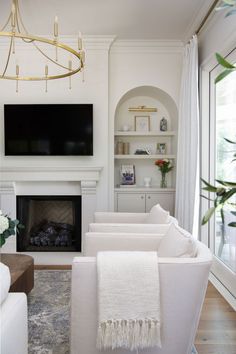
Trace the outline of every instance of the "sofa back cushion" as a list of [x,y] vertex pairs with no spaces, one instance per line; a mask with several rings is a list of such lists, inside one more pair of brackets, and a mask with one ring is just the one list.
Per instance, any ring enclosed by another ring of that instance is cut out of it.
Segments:
[[1,281],[0,288],[0,303],[1,305],[6,298],[7,298],[10,286],[10,283],[11,281],[9,268],[7,266],[0,262],[0,277]]
[[161,240],[158,249],[158,256],[161,257],[195,257],[197,252],[197,244],[193,237],[188,232],[176,225],[176,224],[172,223],[169,228],[167,232]]
[[149,224],[166,224],[170,222],[170,217],[169,212],[163,209],[160,205],[161,204],[155,204],[151,209],[148,215],[147,214],[146,223]]

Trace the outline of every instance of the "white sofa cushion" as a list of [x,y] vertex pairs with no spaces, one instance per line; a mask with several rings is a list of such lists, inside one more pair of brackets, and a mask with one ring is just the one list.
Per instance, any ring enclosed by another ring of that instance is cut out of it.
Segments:
[[0,288],[0,304],[2,304],[6,298],[7,298],[10,287],[11,280],[9,268],[4,264],[0,262],[0,277],[1,281]]
[[89,231],[91,232],[108,233],[136,233],[141,234],[139,233],[156,234],[166,234],[167,231],[170,226],[170,224],[142,224],[110,223],[91,223],[89,226]]
[[147,214],[146,223],[149,224],[166,224],[170,222],[170,217],[169,212],[168,212],[161,207],[160,204],[155,204],[151,209],[148,215]]
[[89,232],[85,234],[85,238],[84,255],[89,257],[96,256],[97,252],[102,251],[153,251],[157,250],[160,242],[163,235],[159,234],[141,233],[119,233]]
[[171,224],[165,236],[161,240],[158,249],[158,256],[161,257],[195,257],[196,255],[197,246],[196,242],[191,235],[191,234],[186,231],[175,224]]

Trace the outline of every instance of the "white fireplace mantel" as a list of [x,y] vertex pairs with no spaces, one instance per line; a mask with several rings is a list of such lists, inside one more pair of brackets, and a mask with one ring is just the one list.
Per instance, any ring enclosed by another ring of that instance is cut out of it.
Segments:
[[0,177],[1,181],[6,182],[15,182],[38,181],[98,181],[99,177],[102,167],[87,166],[69,167],[66,166],[62,167],[58,167],[50,166],[46,167],[36,166],[30,166],[24,167],[6,167],[0,168]]

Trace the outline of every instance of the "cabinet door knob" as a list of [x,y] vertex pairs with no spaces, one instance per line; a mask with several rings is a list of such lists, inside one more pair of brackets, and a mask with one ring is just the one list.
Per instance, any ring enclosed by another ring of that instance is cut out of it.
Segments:
[[141,196],[141,199],[144,199],[144,196]]
[[151,196],[148,196],[148,199],[151,199]]

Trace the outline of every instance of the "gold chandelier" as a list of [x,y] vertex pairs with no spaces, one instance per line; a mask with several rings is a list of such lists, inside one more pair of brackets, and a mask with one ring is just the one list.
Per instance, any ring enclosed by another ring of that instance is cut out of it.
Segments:
[[[84,72],[85,54],[83,47],[82,38],[80,33],[77,41],[78,49],[76,50],[60,42],[59,43],[58,19],[56,15],[54,22],[54,30],[53,39],[49,39],[29,34],[23,22],[19,6],[19,0],[12,0],[11,10],[8,18],[5,24],[0,31],[0,37],[9,38],[9,48],[3,70],[0,74],[0,79],[12,80],[16,80],[16,92],[18,92],[18,85],[19,81],[45,81],[45,90],[47,93],[47,84],[48,80],[60,79],[69,77],[69,87],[71,90],[71,76],[79,72]],[[32,75],[25,75],[16,57],[17,51],[17,41],[22,41],[27,44],[32,45],[36,48],[37,51],[44,59],[43,75],[38,74]],[[58,49],[63,51],[64,58],[68,53],[70,58],[66,59],[66,63],[62,63],[59,59]],[[50,46],[49,48],[55,48],[54,59],[51,54],[46,53],[44,46]],[[15,65],[9,65],[13,57],[15,60]],[[53,71],[51,74],[51,65],[53,67]],[[55,72],[56,67],[60,72]]]

